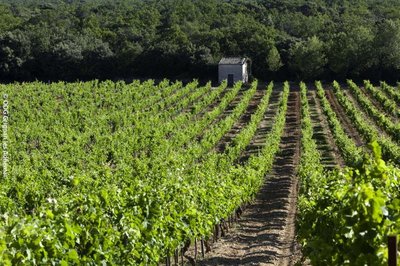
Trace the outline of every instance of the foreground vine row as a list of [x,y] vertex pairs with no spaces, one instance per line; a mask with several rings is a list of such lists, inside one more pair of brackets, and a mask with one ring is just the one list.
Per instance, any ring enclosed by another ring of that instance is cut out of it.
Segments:
[[[377,141],[372,140],[370,147],[373,155],[363,154],[363,158],[357,157],[353,159],[361,160],[355,164],[348,160],[347,164],[352,166],[341,170],[328,172],[323,169],[315,142],[312,138],[312,129],[306,94],[307,87],[301,83],[302,107],[302,150],[303,154],[299,168],[299,175],[301,179],[301,184],[298,207],[299,213],[297,222],[299,239],[303,248],[303,254],[310,259],[312,265],[386,265],[388,260],[387,237],[392,234],[399,234],[400,216],[400,202],[398,197],[400,190],[399,169],[390,164],[386,164],[381,158],[381,149]],[[343,133],[324,96],[321,83],[317,82],[318,93],[322,100],[323,105],[338,144],[346,142],[339,140],[343,138],[351,148],[351,140],[343,137]],[[334,86],[338,99],[354,121],[356,125],[362,123],[354,109],[341,92],[339,85],[335,81]],[[342,147],[341,149],[344,154],[350,150]]]

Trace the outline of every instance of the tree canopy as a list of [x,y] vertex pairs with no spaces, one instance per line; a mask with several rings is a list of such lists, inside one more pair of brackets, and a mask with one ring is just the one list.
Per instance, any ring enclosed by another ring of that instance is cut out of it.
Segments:
[[396,0],[267,0],[120,0],[116,1],[98,0],[0,0],[0,80],[69,80],[98,78],[103,79],[109,78],[113,79],[137,77],[200,78],[214,79],[216,74],[215,66],[222,56],[246,56],[252,60],[252,74],[259,79],[331,79],[360,78],[396,80],[400,73],[400,2]]

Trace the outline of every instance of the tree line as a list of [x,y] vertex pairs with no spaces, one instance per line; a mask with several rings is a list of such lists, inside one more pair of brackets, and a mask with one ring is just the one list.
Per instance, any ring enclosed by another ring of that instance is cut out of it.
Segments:
[[0,0],[0,79],[4,81],[21,80],[55,80],[139,78],[195,78],[216,79],[216,64],[222,56],[246,56],[252,60],[252,75],[260,79],[274,80],[300,79],[304,80],[321,79],[346,79],[397,80],[400,74],[400,1],[394,0],[233,0],[120,0],[116,1],[96,0]]

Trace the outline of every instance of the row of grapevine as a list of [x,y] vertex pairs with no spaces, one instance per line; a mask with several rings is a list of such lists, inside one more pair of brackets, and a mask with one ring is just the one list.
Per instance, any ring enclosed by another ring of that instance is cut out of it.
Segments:
[[[138,86],[135,84],[130,84],[130,89],[135,88],[136,94],[130,95],[134,101],[134,108],[135,112],[139,112],[143,110],[149,109],[153,106],[162,101],[166,98],[172,95],[175,95],[176,92],[183,88],[181,82],[177,82],[170,86],[170,85],[168,80],[163,80],[158,86],[154,86],[154,83],[144,82]],[[105,86],[103,82],[101,86]]]
[[263,118],[268,106],[269,106],[270,97],[272,93],[273,89],[273,84],[272,82],[268,85],[267,90],[258,107],[256,112],[251,116],[249,124],[233,139],[232,143],[227,147],[226,152],[228,156],[232,161],[239,156],[242,150],[248,145],[255,133],[259,124]]
[[[257,89],[257,82],[241,94],[241,98],[231,113],[220,119],[221,115],[242,88],[240,83],[226,93],[210,112],[199,115],[218,98],[225,89],[226,83],[211,92],[209,85],[198,88],[196,82],[183,86],[179,84],[167,85],[166,81],[157,86],[150,82],[130,84],[106,82],[96,83],[57,84],[47,85],[39,83],[28,85],[13,85],[5,89],[9,94],[13,119],[10,125],[10,144],[12,156],[19,159],[11,161],[10,174],[6,180],[1,180],[0,207],[0,263],[5,265],[24,264],[80,264],[153,265],[194,239],[208,238],[216,223],[232,214],[238,206],[252,198],[258,191],[279,147],[280,139],[285,123],[289,86],[285,84],[273,128],[267,137],[264,150],[253,156],[244,165],[235,165],[234,161],[244,150],[254,134],[268,106],[273,84],[269,85],[258,108],[243,131],[239,133],[227,152],[219,154],[213,151],[213,147],[243,114]],[[41,91],[28,100],[24,91],[15,89],[19,86],[32,86],[30,91]],[[74,89],[64,95],[66,87]],[[131,86],[138,86],[141,91],[134,90]],[[141,151],[146,143],[151,146]]]
[[367,80],[364,81],[364,86],[366,90],[367,91],[368,91],[375,100],[381,104],[383,110],[388,114],[397,118],[399,116],[400,112],[395,101],[391,99],[386,96],[383,90],[375,87]]
[[[205,109],[217,99],[218,99],[226,88],[226,82],[214,89],[210,92],[204,94],[202,89],[196,91],[192,97],[183,99],[182,102],[188,102],[184,105],[189,107],[188,103],[195,100],[190,106],[187,111],[183,111],[171,119],[167,119],[161,118],[158,123],[162,123],[162,127],[158,127],[156,131],[149,131],[143,133],[152,133],[151,137],[146,137],[151,142],[143,142],[139,150],[143,152],[144,151],[149,150],[151,146],[155,144],[155,142],[160,141],[166,138],[169,138],[178,131],[193,126],[197,121],[195,117],[199,116],[202,111],[203,113]],[[149,127],[154,128],[155,124],[153,120]],[[225,106],[219,105],[220,112]],[[155,137],[161,138],[161,140],[155,141]],[[199,93],[203,94],[200,98],[196,96],[199,94]],[[240,86],[235,89],[239,90]],[[228,102],[233,98],[229,98]],[[174,111],[179,112],[178,109]],[[206,88],[210,85],[207,84]],[[146,131],[144,128],[143,131]]]
[[[163,139],[169,134],[178,128],[185,126],[189,121],[193,115],[196,115],[217,98],[223,91],[226,87],[226,83],[224,83],[216,89],[210,92],[210,84],[197,89],[190,95],[182,99],[175,105],[162,111],[157,112],[151,116],[135,115],[134,118],[134,125],[136,129],[136,134],[138,145],[134,148],[135,152],[141,151],[142,152],[148,151],[153,146]],[[162,127],[158,127],[155,131],[154,126],[162,123]],[[184,109],[189,107],[193,109],[190,113]]]
[[[389,138],[379,134],[379,131],[366,121],[359,111],[353,104],[344,94],[340,86],[336,81],[333,85],[335,94],[339,102],[345,110],[347,115],[352,119],[354,124],[357,129],[362,135],[367,142],[371,142],[375,140],[381,145],[383,154],[383,158],[388,161],[392,161],[399,166],[400,162],[400,147]],[[355,87],[351,81],[349,81],[350,86]]]
[[[199,120],[197,119],[192,121],[189,126],[186,127],[182,130],[175,132],[175,133],[168,142],[170,142],[175,146],[179,147],[183,145],[200,134],[200,132],[203,132],[207,126],[219,116],[228,106],[238,94],[242,86],[242,83],[236,83],[233,89],[224,95],[220,102],[218,106],[217,106],[209,112],[205,113]],[[162,147],[162,151],[166,148]]]
[[325,92],[322,86],[321,82],[317,81],[315,85],[316,85],[318,97],[320,98],[321,102],[322,108],[326,116],[336,144],[340,150],[347,165],[358,165],[361,163],[364,153],[361,148],[357,147],[352,139],[348,137],[339,121],[328,100],[326,99]]
[[217,144],[218,140],[222,138],[225,133],[229,130],[245,111],[257,89],[257,82],[254,82],[251,86],[251,88],[244,93],[240,101],[228,116],[224,118],[224,119],[213,125],[203,135],[201,141],[200,141],[188,149],[185,149],[185,153],[193,159],[198,158],[206,151],[209,150]]
[[[299,177],[305,181],[301,184],[304,186],[310,185],[311,182],[314,183],[317,181],[314,181],[317,176],[321,175],[324,169],[321,163],[321,156],[318,150],[316,142],[313,138],[313,133],[314,135],[307,96],[307,88],[303,81],[300,85],[301,107],[301,130],[302,134],[301,143],[301,152],[300,163],[299,167],[298,172]],[[307,196],[313,197],[313,195],[309,195]]]
[[[396,141],[400,144],[400,125],[393,122],[373,105],[370,100],[366,97],[355,83],[349,80],[348,82],[349,88],[354,95],[357,101],[362,108],[367,112],[369,116],[371,116],[378,125],[383,129]],[[368,83],[366,85],[368,88]]]
[[[199,119],[197,118],[198,112],[180,115],[171,121],[164,122],[163,118],[156,123],[150,124],[143,130],[149,132],[150,137],[147,137],[147,141],[143,141],[145,145],[141,150],[139,157],[135,159],[136,169],[136,175],[141,176],[145,176],[152,167],[155,161],[162,166],[173,162],[176,166],[181,161],[176,159],[182,157],[189,158],[196,149],[202,151],[203,145],[197,141],[196,137],[204,133],[214,134],[214,130],[206,130],[214,120],[221,116],[224,111],[238,95],[242,87],[242,83],[237,83],[234,88],[225,94],[217,106],[213,108],[210,112],[204,113]],[[226,87],[226,83],[224,83],[209,95],[209,97],[205,97],[193,106],[198,111],[202,110],[200,107],[206,108],[207,104],[211,104],[215,99]],[[241,113],[248,102],[251,96],[255,92],[256,86],[254,83],[252,90],[247,92],[247,96],[245,100],[242,99],[241,110],[236,109],[236,114]],[[164,137],[168,134],[168,138]],[[153,127],[158,124],[158,127]]]
[[[302,155],[299,167],[299,176],[301,180],[301,186],[298,204],[299,209],[297,223],[299,241],[301,242],[303,255],[309,259],[312,265],[386,265],[388,260],[387,235],[400,233],[399,229],[400,219],[400,202],[397,196],[400,190],[399,169],[382,161],[380,157],[381,152],[379,145],[375,142],[371,143],[372,156],[366,156],[355,168],[347,167],[339,171],[325,172],[322,167],[316,145],[312,138],[313,131],[307,102],[305,85],[301,83],[302,109]],[[321,84],[317,83],[318,92],[322,100],[326,115],[334,117],[329,111],[329,103],[325,101]],[[337,82],[333,86],[338,87]]]
[[137,116],[145,118],[149,116],[165,116],[169,117],[174,115],[179,112],[188,105],[191,101],[195,100],[198,96],[197,91],[209,90],[211,88],[210,83],[204,86],[199,89],[197,81],[194,81],[182,87],[170,95],[156,103],[148,107],[143,110],[138,111],[136,114]]
[[398,105],[400,108],[400,91],[394,87],[390,86],[385,82],[381,82],[380,85],[380,86],[384,92],[388,95],[388,97],[392,98]]

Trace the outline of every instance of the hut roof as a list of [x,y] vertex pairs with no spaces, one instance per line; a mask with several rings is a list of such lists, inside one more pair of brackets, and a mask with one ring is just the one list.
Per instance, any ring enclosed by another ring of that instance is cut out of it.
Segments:
[[220,65],[242,65],[246,62],[246,58],[238,57],[223,57],[219,62]]

